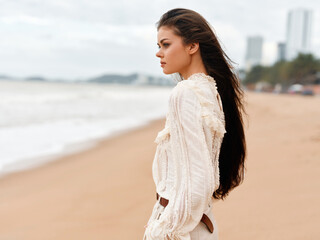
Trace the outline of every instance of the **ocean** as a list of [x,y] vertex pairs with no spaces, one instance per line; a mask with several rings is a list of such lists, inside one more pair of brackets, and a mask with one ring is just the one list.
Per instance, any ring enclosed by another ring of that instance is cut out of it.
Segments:
[[33,81],[0,80],[0,175],[5,175],[11,172],[32,168],[53,160],[62,155],[68,154],[94,146],[99,139],[104,139],[130,129],[142,126],[155,119],[165,117],[168,107],[169,96],[173,86],[146,86],[111,84]]

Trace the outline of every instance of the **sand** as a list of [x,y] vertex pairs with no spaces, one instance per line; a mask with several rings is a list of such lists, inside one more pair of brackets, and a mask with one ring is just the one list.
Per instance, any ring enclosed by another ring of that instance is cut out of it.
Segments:
[[[159,119],[146,126],[102,141],[91,149],[63,157],[36,168],[11,174],[0,179],[0,240],[50,240],[77,239],[111,240],[142,239],[145,225],[151,213],[155,200],[155,187],[152,177],[151,168],[156,146],[154,142],[156,135],[164,126],[164,119]],[[216,202],[213,210],[219,229],[219,238],[223,240],[304,239],[320,239],[320,121],[320,98],[297,96],[248,93],[246,98],[248,117],[246,121],[246,132],[248,149],[247,168],[244,182],[230,193],[226,200]]]

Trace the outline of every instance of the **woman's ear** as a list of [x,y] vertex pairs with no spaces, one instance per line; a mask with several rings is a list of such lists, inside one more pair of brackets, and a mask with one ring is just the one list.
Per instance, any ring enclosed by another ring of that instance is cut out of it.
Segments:
[[199,43],[192,43],[188,45],[188,50],[189,54],[194,54],[199,48]]

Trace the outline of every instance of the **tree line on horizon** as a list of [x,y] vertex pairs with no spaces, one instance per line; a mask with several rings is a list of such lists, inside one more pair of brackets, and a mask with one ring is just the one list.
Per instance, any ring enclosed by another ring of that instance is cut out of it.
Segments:
[[309,84],[320,84],[320,59],[315,58],[314,54],[307,54],[299,53],[297,57],[290,61],[284,61],[286,60],[278,61],[270,66],[255,65],[249,72],[247,72],[245,77],[243,80],[243,85],[250,85],[255,84],[259,82],[264,82],[268,83],[273,86],[277,84],[281,84],[282,86],[287,87],[293,84],[300,84],[304,85]]

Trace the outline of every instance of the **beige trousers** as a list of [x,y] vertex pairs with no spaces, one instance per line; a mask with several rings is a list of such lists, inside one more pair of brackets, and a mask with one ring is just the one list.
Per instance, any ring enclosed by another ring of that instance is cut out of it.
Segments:
[[212,233],[207,229],[206,225],[202,222],[201,222],[196,226],[194,230],[190,232],[191,240],[218,240],[218,227],[216,222],[212,211],[210,207],[209,210],[205,213],[210,219],[213,225],[214,229],[213,233]]
[[[213,233],[211,233],[203,222],[199,222],[199,224],[190,232],[190,236],[191,240],[218,240],[218,227],[214,217],[214,215],[212,210],[213,204],[214,206],[213,202],[211,202],[208,207],[206,211],[204,212],[208,217],[211,221],[213,225],[214,230]],[[164,209],[164,207],[160,205],[161,208]]]

